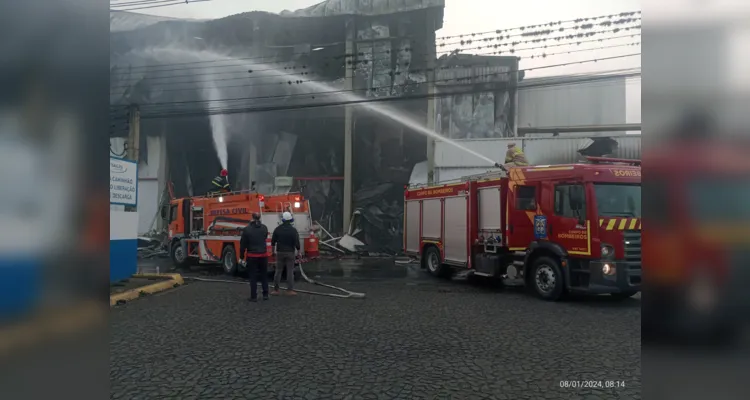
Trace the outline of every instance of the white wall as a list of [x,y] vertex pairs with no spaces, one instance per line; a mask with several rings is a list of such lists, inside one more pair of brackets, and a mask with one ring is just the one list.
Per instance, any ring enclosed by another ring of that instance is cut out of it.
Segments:
[[[138,167],[138,234],[142,234],[147,232],[152,229],[152,223],[159,210],[159,196],[166,183],[166,153],[165,142],[162,136],[149,136],[146,140],[145,157],[141,157]],[[110,138],[111,150],[120,155],[124,149],[126,138]]]
[[[545,87],[536,87],[520,88],[518,98],[518,128],[531,127],[580,126],[611,124],[622,124],[626,122],[626,78],[619,78],[610,80],[564,84]],[[528,84],[534,84],[531,79]],[[612,133],[599,133],[608,135]],[[598,134],[588,134],[593,136]]]

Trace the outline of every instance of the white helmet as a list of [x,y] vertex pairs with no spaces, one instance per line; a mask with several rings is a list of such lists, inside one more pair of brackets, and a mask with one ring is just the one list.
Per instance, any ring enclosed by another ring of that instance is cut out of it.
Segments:
[[293,221],[293,217],[291,213],[289,212],[283,212],[282,217],[282,221],[289,222]]

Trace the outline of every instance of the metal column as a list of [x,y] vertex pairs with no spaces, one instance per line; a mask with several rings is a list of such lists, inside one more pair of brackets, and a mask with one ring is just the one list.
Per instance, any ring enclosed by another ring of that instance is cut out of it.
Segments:
[[[436,122],[436,108],[437,102],[436,95],[437,91],[435,82],[436,76],[435,70],[436,62],[435,33],[435,19],[431,12],[428,16],[429,21],[426,25],[426,50],[425,54],[427,65],[427,71],[426,75],[428,95],[427,108],[427,126],[431,131],[435,132]],[[426,145],[427,169],[427,178],[428,184],[433,184],[434,180],[435,160],[434,161],[435,151],[435,139],[427,136]]]
[[[347,231],[352,213],[352,159],[353,145],[352,141],[353,129],[353,108],[349,105],[345,105],[344,136],[344,178],[343,201],[343,232]],[[354,56],[354,47],[355,29],[354,18],[351,17],[346,19],[346,35],[345,90],[350,91],[353,89]]]

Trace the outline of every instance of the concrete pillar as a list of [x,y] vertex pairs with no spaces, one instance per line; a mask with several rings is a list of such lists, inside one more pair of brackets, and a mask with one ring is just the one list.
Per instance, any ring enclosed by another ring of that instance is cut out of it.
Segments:
[[248,162],[248,188],[253,188],[252,182],[256,181],[257,159],[257,147],[255,144],[255,138],[252,137],[249,149]]
[[[352,213],[352,182],[353,130],[353,106],[349,105],[345,105],[344,134],[344,177],[343,200],[343,232],[347,231]],[[353,88],[354,66],[355,59],[353,55],[355,52],[355,47],[354,41],[355,35],[355,25],[353,16],[346,19],[345,28],[346,32],[345,83],[345,90],[350,92]]]
[[[127,158],[133,161],[138,165],[140,157],[139,147],[140,143],[140,113],[137,105],[134,104],[130,106],[129,117],[128,150]],[[126,206],[124,211],[136,212],[138,207]]]
[[128,149],[127,158],[138,163],[139,159],[140,130],[140,115],[138,106],[134,104],[130,106],[129,113],[129,122],[128,145]]
[[519,61],[518,57],[511,68],[510,85],[509,101],[511,102],[509,109],[511,114],[508,119],[510,124],[512,124],[511,128],[513,137],[518,137],[518,85],[520,80],[519,73]]
[[[168,204],[169,200],[169,193],[167,187],[169,179],[167,157],[167,139],[166,137],[167,133],[165,128],[166,120],[162,120],[162,125],[163,129],[160,133],[159,140],[159,157],[157,175],[158,187],[158,191],[160,198],[159,210],[164,205]],[[160,212],[157,217],[156,229],[161,230],[166,228],[166,221],[160,217]]]
[[[425,46],[426,46],[425,57],[427,65],[427,72],[426,74],[428,95],[427,106],[427,128],[435,132],[436,122],[436,109],[438,100],[436,98],[437,89],[435,83],[436,71],[435,73],[436,63],[435,30],[435,19],[433,15],[428,15],[428,21],[425,34],[426,41]],[[427,180],[428,184],[433,184],[434,180],[435,160],[434,162],[435,150],[435,139],[428,137],[426,150],[427,164]]]

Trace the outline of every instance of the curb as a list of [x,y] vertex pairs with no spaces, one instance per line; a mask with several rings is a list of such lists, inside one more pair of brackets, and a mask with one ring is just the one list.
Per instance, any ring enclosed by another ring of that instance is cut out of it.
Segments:
[[163,279],[163,281],[149,285],[133,289],[110,296],[110,307],[120,304],[123,304],[136,299],[143,295],[152,294],[167,290],[184,284],[184,280],[180,274],[163,274],[147,273],[145,274],[136,274],[132,276],[135,278],[152,278]]
[[0,326],[0,359],[21,349],[26,349],[36,345],[54,342],[62,337],[76,335],[82,331],[106,325],[107,311],[99,301],[85,301],[74,305],[52,309],[42,310],[28,320],[9,326]]

